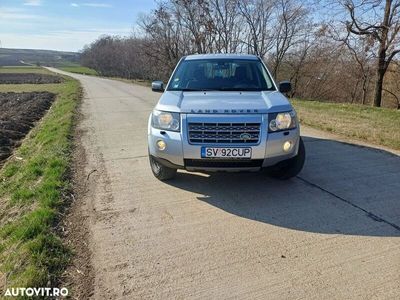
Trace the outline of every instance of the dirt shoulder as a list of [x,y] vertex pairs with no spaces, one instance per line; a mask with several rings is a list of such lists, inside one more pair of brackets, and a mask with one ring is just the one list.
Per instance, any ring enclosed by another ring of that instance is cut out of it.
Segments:
[[89,178],[91,176],[85,173],[87,162],[85,149],[82,143],[82,138],[85,133],[80,127],[83,117],[80,104],[78,110],[75,120],[75,124],[73,144],[73,157],[71,171],[72,179],[72,201],[71,205],[63,219],[62,229],[62,236],[69,249],[71,249],[73,255],[69,265],[60,279],[60,286],[67,287],[73,299],[89,299],[93,294],[94,277],[92,263],[92,253],[89,245],[90,237],[90,215],[88,214],[87,207],[90,195]]

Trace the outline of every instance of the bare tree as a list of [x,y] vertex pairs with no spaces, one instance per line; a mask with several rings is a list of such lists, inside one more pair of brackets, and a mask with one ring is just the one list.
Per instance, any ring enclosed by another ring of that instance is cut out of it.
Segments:
[[371,80],[371,62],[373,55],[371,52],[372,42],[370,38],[368,37],[356,39],[353,39],[349,36],[343,41],[349,50],[359,69],[361,80],[362,93],[361,98],[361,103],[366,104],[370,80]]
[[239,0],[210,0],[209,5],[204,11],[208,18],[207,23],[209,27],[209,31],[213,33],[212,35],[215,46],[215,52],[230,53],[238,52],[237,51],[240,42],[241,24],[241,20],[238,7]]
[[307,11],[300,1],[292,0],[279,0],[278,5],[277,19],[275,24],[276,32],[274,44],[275,51],[272,53],[273,59],[273,73],[276,78],[277,76],[280,65],[289,49],[301,41],[304,37],[305,31],[308,27],[305,25],[307,15]]
[[372,62],[375,57],[375,52],[374,41],[371,36],[359,36],[351,34],[349,31],[343,32],[341,26],[330,25],[330,26],[326,25],[328,36],[339,43],[345,45],[349,52],[349,55],[352,60],[351,65],[355,64],[358,70],[357,75],[357,80],[352,93],[351,94],[351,102],[353,103],[358,95],[359,86],[361,85],[361,103],[366,105],[370,82],[373,74],[373,66]]
[[310,32],[310,34],[305,36],[302,42],[298,44],[296,48],[288,54],[285,63],[289,66],[290,70],[288,73],[290,74],[290,80],[292,84],[292,90],[290,93],[290,97],[297,97],[298,87],[301,81],[301,78],[304,74],[304,69],[308,62],[310,56],[309,54],[312,48],[316,46],[316,42],[317,36]]
[[211,20],[206,17],[210,15],[209,8],[210,5],[209,1],[201,0],[174,0],[172,2],[174,6],[175,16],[179,22],[179,24],[185,28],[190,31],[192,38],[192,42],[194,43],[197,53],[206,53],[212,51],[212,44],[214,40],[214,33],[215,35],[214,27]]
[[350,0],[340,1],[340,2],[346,10],[350,19],[346,24],[347,31],[351,34],[361,37],[369,37],[373,42],[377,44],[377,63],[376,74],[375,91],[373,105],[380,108],[382,101],[382,96],[384,76],[392,60],[400,51],[400,10],[400,0],[360,0],[354,1]]
[[394,61],[392,65],[389,68],[387,78],[388,76],[387,83],[383,90],[385,93],[389,94],[394,101],[396,108],[400,110],[400,62],[398,61]]
[[264,58],[268,51],[272,50],[274,38],[273,24],[272,16],[274,9],[274,5],[272,1],[264,0],[245,0],[239,2],[239,6],[240,12],[244,19],[247,25],[247,33],[244,37],[243,42],[247,45],[248,53],[254,54],[262,58]]
[[191,46],[191,40],[192,35],[189,35],[188,30],[183,27],[181,13],[176,11],[176,6],[169,3],[161,3],[152,13],[141,17],[139,21],[139,25],[142,29],[145,35],[143,53],[151,60],[149,61],[158,66],[158,77],[165,79],[173,69],[175,65],[182,56],[195,50]]

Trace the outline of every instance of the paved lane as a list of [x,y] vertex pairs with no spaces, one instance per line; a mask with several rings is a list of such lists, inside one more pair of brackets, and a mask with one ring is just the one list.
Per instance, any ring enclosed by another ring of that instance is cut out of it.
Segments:
[[69,74],[82,82],[85,92],[82,108],[84,118],[79,125],[83,132],[82,141],[86,154],[85,174],[91,173],[89,191],[80,201],[82,209],[88,217],[94,279],[94,299],[223,299],[227,298],[254,299],[400,299],[400,157],[385,151],[343,143],[318,131],[306,128],[302,130],[308,155],[305,168],[298,178],[284,182],[273,180],[259,174],[221,174],[209,175],[180,172],[176,180],[166,183],[160,182],[153,177],[148,165],[146,140],[148,116],[159,95],[151,92],[149,88],[106,79]]

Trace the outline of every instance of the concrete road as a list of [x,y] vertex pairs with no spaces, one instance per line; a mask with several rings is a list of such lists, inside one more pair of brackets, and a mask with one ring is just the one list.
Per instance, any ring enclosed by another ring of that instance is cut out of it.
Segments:
[[116,81],[80,75],[67,74],[80,80],[85,90],[85,95],[81,109],[84,117],[79,126],[84,132],[81,141],[86,154],[85,173],[90,184],[88,193],[78,201],[87,216],[90,232],[89,243],[94,276],[93,299],[389,299],[400,299],[400,157],[387,151],[337,141],[335,137],[307,128],[301,130],[306,142],[307,158],[304,170],[297,178],[283,182],[270,179],[260,174],[221,174],[209,175],[180,172],[176,180],[166,183],[156,180],[149,169],[146,140],[148,116],[159,96],[148,88]]

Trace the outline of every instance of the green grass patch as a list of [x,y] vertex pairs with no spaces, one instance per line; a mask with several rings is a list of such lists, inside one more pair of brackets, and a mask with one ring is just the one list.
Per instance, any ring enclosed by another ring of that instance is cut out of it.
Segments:
[[71,157],[71,137],[73,125],[73,117],[81,93],[78,81],[65,76],[65,81],[60,84],[52,84],[36,85],[32,84],[14,85],[0,85],[0,91],[50,91],[58,95],[51,108],[34,129],[30,132],[16,152],[15,158],[11,158],[0,170],[0,272],[7,275],[8,287],[45,287],[52,284],[60,274],[67,263],[70,253],[64,246],[55,231],[55,227],[65,203],[63,196],[70,188],[67,176]]
[[400,149],[400,114],[400,110],[396,110],[384,108],[376,108],[367,106],[351,104],[344,104],[292,99],[292,102],[300,118],[300,123],[352,138],[354,138],[380,145],[386,146],[395,149]]
[[87,67],[79,66],[70,66],[68,67],[60,67],[59,69],[63,70],[64,71],[81,74],[87,75],[91,75],[96,76],[98,75],[97,71],[96,71],[93,69]]

